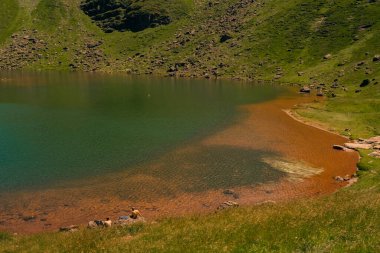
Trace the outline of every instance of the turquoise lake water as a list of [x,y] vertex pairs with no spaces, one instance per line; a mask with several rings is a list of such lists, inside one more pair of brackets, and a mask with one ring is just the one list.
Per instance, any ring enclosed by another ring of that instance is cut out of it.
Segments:
[[[236,111],[239,105],[256,103],[273,99],[284,93],[284,89],[267,85],[263,86],[222,81],[206,81],[96,75],[85,74],[53,73],[40,74],[32,73],[0,73],[0,191],[12,191],[21,189],[49,187],[57,182],[86,178],[116,171],[125,170],[156,158],[172,149],[218,130],[234,122],[241,115]],[[234,155],[239,159],[243,154],[239,152]]]

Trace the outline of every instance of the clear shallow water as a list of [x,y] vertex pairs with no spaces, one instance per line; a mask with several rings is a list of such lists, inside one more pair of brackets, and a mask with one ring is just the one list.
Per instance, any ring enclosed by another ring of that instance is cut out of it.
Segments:
[[[281,88],[258,86],[227,82],[139,78],[116,76],[87,75],[54,73],[41,74],[1,73],[0,79],[0,191],[7,191],[28,188],[39,188],[53,185],[58,182],[97,176],[105,173],[129,169],[150,161],[177,147],[218,130],[232,123],[240,116],[237,112],[237,105],[257,103],[275,98],[284,92]],[[223,177],[229,177],[234,185],[240,183],[257,172],[252,170],[253,165],[260,165],[260,159],[251,158],[254,153],[223,151],[221,156],[216,156],[206,150],[201,156],[201,160],[213,155],[217,167],[231,169],[237,161],[244,164],[239,178],[230,177],[228,173],[222,173],[223,182],[229,181]],[[162,176],[167,177],[168,171],[179,178],[197,175],[202,179],[207,173],[205,168],[196,172],[188,171],[182,172],[174,166],[165,170]],[[211,182],[217,186],[220,180],[202,180],[202,185]],[[226,158],[228,154],[232,154],[238,158],[230,159]],[[225,161],[214,157],[225,157]],[[245,163],[243,157],[250,157]],[[161,172],[154,172],[158,177]]]

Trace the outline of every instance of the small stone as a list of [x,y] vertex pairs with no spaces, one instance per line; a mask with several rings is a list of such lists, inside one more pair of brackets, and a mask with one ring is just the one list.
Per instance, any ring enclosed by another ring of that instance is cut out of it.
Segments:
[[325,54],[323,58],[326,60],[331,59],[332,55],[330,54],[326,54],[326,56]]
[[169,73],[176,72],[178,69],[174,66],[170,66],[168,70],[166,71]]
[[376,137],[371,137],[371,138],[364,140],[370,143],[376,143],[380,144],[380,136],[374,136]]
[[365,79],[365,81],[364,79],[360,85],[360,87],[365,87],[369,85],[370,84],[370,80],[369,79]]
[[88,43],[87,46],[87,48],[92,49],[90,48],[95,48],[103,44],[103,42],[102,41],[98,41],[96,42]]
[[344,181],[348,181],[351,180],[351,176],[350,175],[346,175],[343,179]]
[[72,226],[64,227],[60,227],[59,230],[61,232],[74,232],[79,230],[79,226],[75,225],[70,225]]
[[371,153],[368,155],[375,158],[380,158],[380,151],[376,151]]
[[239,194],[238,195],[235,191],[228,189],[226,190],[225,191],[224,189],[223,194],[227,195],[231,195],[236,199],[238,199],[240,197]]
[[235,208],[239,206],[240,205],[236,202],[232,201],[227,201],[225,202],[224,202],[220,205],[219,206],[217,209],[218,210],[222,210],[231,208]]
[[121,217],[116,221],[115,220],[114,225],[117,226],[126,226],[131,225],[137,223],[145,223],[146,221],[144,217],[139,217],[135,219],[129,218],[129,217],[127,218]]
[[224,190],[223,193],[223,194],[227,195],[231,195],[235,193],[233,190],[227,189],[228,190]]
[[371,144],[361,143],[346,143],[343,145],[347,148],[356,150],[359,149],[371,149],[372,147],[372,145]]
[[311,91],[311,90],[308,86],[304,86],[304,87],[300,89],[300,93],[310,93]]
[[228,40],[232,39],[232,36],[228,34],[223,34],[222,36],[221,34],[220,41],[221,43],[226,42]]
[[340,182],[344,182],[344,178],[343,178],[340,176],[335,176],[334,179],[335,181]]
[[333,149],[343,151],[347,148],[346,147],[339,145],[333,145]]
[[98,227],[102,228],[106,227],[110,227],[112,226],[112,222],[108,217],[105,221],[101,220],[97,220],[91,221],[88,223],[87,228],[98,228]]

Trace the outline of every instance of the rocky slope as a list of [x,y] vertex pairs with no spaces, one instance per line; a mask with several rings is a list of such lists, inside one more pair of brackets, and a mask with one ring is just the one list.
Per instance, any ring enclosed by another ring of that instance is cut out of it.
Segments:
[[[100,0],[83,0],[80,6],[82,10],[94,20],[96,24],[106,32],[113,32],[114,30],[121,31],[129,30],[134,32],[141,31],[147,28],[152,28],[161,25],[166,25],[170,23],[173,18],[169,10],[167,8],[168,3],[163,4],[158,1],[115,0],[104,1]],[[176,2],[177,5],[181,5],[180,1],[175,1],[171,0],[172,4]]]
[[28,0],[6,0],[0,13],[5,15],[6,10],[18,5],[17,15],[12,15],[13,19],[7,18],[8,22],[7,31],[0,26],[0,34],[8,34],[0,44],[0,69],[42,69],[98,71],[111,72],[116,71],[139,74],[153,74],[183,77],[258,79],[317,84],[334,83],[350,85],[358,85],[364,80],[370,80],[370,86],[375,84],[380,77],[380,65],[377,59],[379,54],[378,43],[380,39],[380,2],[372,0],[339,0],[334,2],[318,0],[229,0],[225,1],[209,0],[183,0],[179,1],[147,0],[110,0],[106,1],[94,0],[40,0],[33,4]]

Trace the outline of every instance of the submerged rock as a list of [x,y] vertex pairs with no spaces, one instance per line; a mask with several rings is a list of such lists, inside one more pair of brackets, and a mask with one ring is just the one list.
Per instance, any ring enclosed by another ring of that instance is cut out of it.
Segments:
[[223,191],[223,194],[227,195],[231,195],[236,199],[238,199],[240,197],[239,194],[232,190],[228,189],[227,189]]
[[23,216],[22,219],[27,222],[33,221],[36,220],[37,217],[33,215],[29,216]]
[[227,195],[231,195],[235,193],[233,190],[227,189],[223,191],[223,194]]

